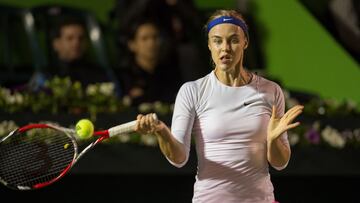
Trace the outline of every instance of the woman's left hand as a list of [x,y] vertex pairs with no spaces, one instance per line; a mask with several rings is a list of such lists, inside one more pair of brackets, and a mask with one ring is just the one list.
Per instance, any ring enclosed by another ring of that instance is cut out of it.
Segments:
[[281,118],[276,118],[276,108],[273,104],[272,111],[272,115],[269,122],[267,130],[267,138],[268,142],[271,142],[275,140],[282,134],[286,131],[293,128],[297,127],[301,123],[299,122],[292,123],[295,118],[302,113],[304,106],[300,105],[297,105],[288,110]]

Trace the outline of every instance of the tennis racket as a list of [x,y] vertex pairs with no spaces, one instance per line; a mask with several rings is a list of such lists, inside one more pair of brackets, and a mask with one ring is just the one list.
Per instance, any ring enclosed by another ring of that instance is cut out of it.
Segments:
[[[87,146],[79,153],[79,142],[75,130],[56,125],[48,124],[30,124],[16,129],[0,140],[0,182],[11,189],[20,190],[30,190],[42,188],[50,185],[57,181],[66,175],[78,160],[87,152],[100,142],[108,138],[133,132],[137,121],[134,121],[119,125],[106,130],[93,132],[93,136],[97,136],[97,138]],[[157,115],[153,114],[154,121],[157,121]]]

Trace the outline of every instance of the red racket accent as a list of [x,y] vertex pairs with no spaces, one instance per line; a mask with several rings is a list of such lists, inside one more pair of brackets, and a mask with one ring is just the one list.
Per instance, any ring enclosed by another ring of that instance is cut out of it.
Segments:
[[45,124],[31,124],[27,125],[23,127],[22,126],[19,130],[20,133],[22,133],[31,129],[38,128],[51,128],[49,125]]
[[[26,190],[43,188],[52,184],[65,176],[83,155],[97,144],[110,137],[117,136],[133,132],[137,121],[135,120],[105,130],[93,132],[93,136],[98,136],[96,140],[92,142],[79,153],[75,130],[51,124],[30,124],[19,128],[11,133],[0,141],[0,183],[10,188],[17,190]],[[157,120],[157,116],[154,114],[154,119]]]
[[109,133],[108,130],[104,130],[102,131],[98,131],[94,132],[94,136],[105,136],[107,139],[109,137]]
[[73,160],[65,169],[64,171],[59,174],[60,175],[48,182],[40,183],[33,186],[33,188],[37,189],[45,187],[55,182],[64,176],[65,176],[66,173],[71,169],[73,162]]

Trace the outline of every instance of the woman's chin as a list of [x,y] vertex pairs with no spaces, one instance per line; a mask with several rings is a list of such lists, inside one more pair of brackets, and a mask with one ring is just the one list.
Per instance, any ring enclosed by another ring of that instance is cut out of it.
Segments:
[[216,67],[220,70],[226,72],[231,71],[233,68],[232,64],[220,64]]

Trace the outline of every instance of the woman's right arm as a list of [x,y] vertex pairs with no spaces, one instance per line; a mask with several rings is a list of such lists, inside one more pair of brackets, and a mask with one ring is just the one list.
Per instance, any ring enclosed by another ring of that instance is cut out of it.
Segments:
[[151,134],[156,135],[162,153],[171,161],[176,164],[182,164],[186,159],[186,152],[184,144],[180,143],[172,134],[169,128],[166,124],[159,120],[154,120],[153,114],[141,115],[141,114],[137,116],[137,123],[135,129],[138,132],[142,134]]

